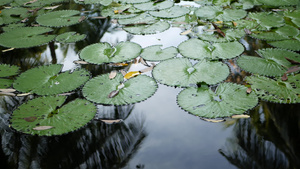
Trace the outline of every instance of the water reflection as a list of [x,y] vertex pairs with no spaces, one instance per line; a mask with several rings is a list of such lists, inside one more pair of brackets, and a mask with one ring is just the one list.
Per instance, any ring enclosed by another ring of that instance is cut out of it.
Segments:
[[241,119],[236,122],[234,128],[234,136],[227,140],[225,148],[220,149],[219,152],[230,162],[239,168],[253,168],[257,169],[259,168],[268,169],[266,168],[275,169],[281,168],[285,169],[289,168],[293,169],[300,168],[300,147],[299,145],[300,139],[299,135],[300,131],[300,125],[299,127],[300,117],[299,111],[300,109],[300,105],[284,105],[262,102],[251,114],[251,119]]
[[[2,146],[0,153],[1,162],[5,163],[1,167],[5,166],[5,168],[41,168],[45,169],[62,168],[101,168],[119,168],[125,165],[138,149],[140,144],[146,138],[147,133],[144,129],[144,117],[141,116],[129,117],[134,106],[124,106],[100,108],[98,114],[106,114],[125,119],[122,123],[108,125],[102,122],[94,120],[85,127],[75,132],[60,136],[50,137],[41,137],[28,135],[19,133],[10,128],[8,122],[11,110],[15,108],[16,105],[20,104],[27,99],[19,100],[12,97],[1,97],[0,127],[1,141]],[[103,109],[105,112],[101,113]]]

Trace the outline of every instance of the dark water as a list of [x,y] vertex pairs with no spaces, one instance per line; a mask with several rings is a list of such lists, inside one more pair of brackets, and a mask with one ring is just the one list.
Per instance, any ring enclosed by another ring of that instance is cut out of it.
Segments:
[[[0,96],[0,131],[1,135],[0,162],[0,168],[8,169],[21,168],[65,169],[82,168],[116,169],[120,168],[129,169],[141,168],[154,169],[232,169],[236,168],[249,169],[255,169],[300,168],[300,105],[283,105],[265,102],[261,101],[257,107],[248,112],[252,118],[244,119],[229,119],[221,123],[214,123],[205,121],[182,110],[176,103],[176,96],[183,89],[159,85],[157,92],[150,98],[143,102],[126,106],[106,106],[98,105],[98,112],[96,118],[104,118],[123,119],[123,123],[113,124],[106,124],[98,120],[94,120],[82,129],[65,135],[52,137],[40,137],[22,134],[15,131],[9,127],[8,119],[13,110],[33,96],[18,97]],[[19,65],[24,70],[40,65],[53,63],[55,58],[58,63],[64,64],[64,70],[72,69],[77,66],[72,62],[79,59],[77,54],[79,50],[88,45],[99,41],[114,44],[118,42],[127,40],[138,43],[143,47],[156,44],[161,44],[165,47],[177,45],[189,37],[177,35],[183,31],[179,28],[173,28],[160,34],[145,36],[132,36],[120,30],[108,19],[102,20],[89,20],[79,25],[74,26],[64,29],[73,30],[87,35],[87,40],[74,44],[64,45],[56,44],[55,56],[51,54],[49,46],[45,46],[28,49],[20,49],[2,53],[0,59],[1,63]],[[107,65],[82,65],[91,72],[93,76],[109,72],[114,68]],[[265,44],[245,38],[244,44],[249,55],[256,49],[260,48]],[[228,81],[241,83],[245,73],[233,69]],[[81,92],[77,91],[72,98],[82,97]]]

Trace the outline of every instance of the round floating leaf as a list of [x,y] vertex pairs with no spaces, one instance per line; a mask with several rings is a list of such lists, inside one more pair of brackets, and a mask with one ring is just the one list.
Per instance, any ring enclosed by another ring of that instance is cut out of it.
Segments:
[[10,24],[1,28],[4,30],[2,31],[7,32],[15,28],[23,27],[26,25],[23,23],[16,23],[14,24]]
[[261,12],[257,13],[249,13],[248,16],[253,19],[257,20],[258,23],[262,26],[268,29],[272,28],[273,27],[280,27],[284,25],[284,20],[283,16],[275,13],[269,12]]
[[4,64],[0,64],[0,77],[6,77],[16,75],[19,73],[19,67],[17,66]]
[[239,40],[241,38],[245,35],[245,31],[241,29],[227,29],[223,30],[222,28],[222,30],[225,35],[225,37],[216,32],[213,33],[206,31],[205,32],[201,34],[197,34],[197,35],[200,39],[205,40],[211,42],[226,42]]
[[110,5],[113,1],[114,0],[73,0],[77,3],[82,4],[100,4],[106,6]]
[[300,62],[300,55],[294,52],[286,50],[269,48],[262,50],[258,50],[257,53],[262,57],[249,56],[245,56],[245,55],[239,58],[238,58],[237,62],[238,66],[248,72],[267,76],[282,76],[288,69],[289,68],[293,66],[286,58],[293,60],[297,62]]
[[298,5],[299,1],[300,0],[281,0],[277,1],[271,0],[257,0],[258,2],[266,5],[275,6],[280,6],[278,7],[283,6],[285,6]]
[[190,87],[188,86],[194,85],[200,82],[204,82],[208,84],[216,84],[226,79],[229,74],[229,69],[227,65],[220,62],[213,62],[202,60],[194,65],[186,58],[175,58],[173,59],[165,60],[155,66],[152,72],[153,76],[159,83],[171,86],[186,87]]
[[157,89],[157,85],[153,78],[145,75],[140,75],[133,77],[128,80],[124,82],[124,78],[122,74],[118,73],[115,78],[111,79],[109,78],[109,74],[105,74],[94,78],[87,82],[82,91],[84,96],[89,100],[98,103],[102,104],[115,105],[122,105],[131,104],[145,100],[153,95]]
[[118,20],[118,23],[124,25],[128,25],[132,24],[132,26],[137,25],[145,25],[157,22],[156,18],[155,18],[152,16],[146,13],[143,13],[141,14],[131,18],[121,19]]
[[288,79],[287,81],[282,81],[280,77],[278,78],[273,79],[262,76],[251,76],[246,78],[247,83],[251,84],[252,91],[253,91],[257,94],[259,98],[269,101],[279,103],[300,103],[300,96],[299,98],[300,90],[300,74],[298,74],[294,76],[292,75],[288,76],[287,75]]
[[122,3],[137,4],[142,3],[148,2],[151,0],[122,0]]
[[300,10],[298,8],[297,10],[291,11],[285,11],[284,14],[285,16],[291,18],[292,22],[298,26],[299,28],[300,26],[300,16],[299,18],[300,14]]
[[11,87],[13,83],[13,80],[11,79],[4,79],[0,78],[0,89],[7,88]]
[[172,7],[167,9],[156,11],[151,11],[148,13],[156,17],[163,18],[174,18],[182,16],[188,13],[189,13],[189,9],[185,7],[179,6],[174,6]]
[[4,24],[8,24],[13,23],[20,21],[28,16],[28,9],[19,7],[17,8],[9,8],[1,10],[0,19],[0,25]]
[[222,21],[230,21],[237,20],[243,18],[247,15],[247,12],[245,10],[239,9],[227,9],[223,10],[220,6],[205,6],[201,7],[195,11],[196,16],[197,16],[201,19],[212,19]]
[[25,103],[20,106],[14,111],[10,120],[12,127],[18,131],[29,134],[43,136],[61,135],[78,129],[82,127],[86,124],[93,119],[97,111],[96,106],[90,102],[86,100],[81,99],[77,99],[64,105],[63,104],[66,100],[66,96],[49,96],[45,97],[40,97],[29,101]]
[[268,42],[268,44],[270,44],[272,46],[279,48],[291,50],[296,51],[300,51],[300,41],[295,39],[288,39],[290,40],[276,41]]
[[161,49],[162,45],[153,45],[155,46],[151,46],[144,48],[140,56],[144,58],[146,60],[155,61],[159,61],[169,59],[175,57],[178,53],[177,48],[173,47],[169,47],[164,49]]
[[14,0],[1,0],[0,5],[0,6],[5,5],[13,1]]
[[257,96],[253,93],[247,94],[247,87],[241,85],[230,83],[221,83],[217,88],[215,92],[206,87],[194,88],[188,88],[180,92],[177,97],[177,101],[180,107],[189,112],[193,114],[201,117],[212,118],[226,117],[231,116],[237,114],[242,114],[246,111],[253,108],[258,104],[258,100]]
[[257,39],[266,40],[286,40],[292,38],[290,37],[295,37],[299,34],[299,30],[295,27],[289,25],[285,25],[285,26],[278,28],[273,32],[259,32],[255,34],[251,34],[250,36]]
[[51,31],[53,30],[51,28],[39,27],[20,27],[11,30],[7,32],[0,34],[0,45],[5,47],[14,48],[26,48],[43,45],[51,41],[55,38],[55,35],[42,35]]
[[67,32],[62,34],[61,34],[56,37],[55,40],[60,43],[72,43],[85,39],[86,35],[82,34],[79,34],[75,32]]
[[115,47],[113,47],[108,43],[98,43],[90,45],[84,48],[80,53],[80,58],[90,63],[98,64],[107,63],[115,63],[127,61],[137,57],[140,53],[142,49],[141,46],[135,43],[126,41],[128,42],[122,42],[118,43]]
[[189,39],[189,40],[182,42],[178,47],[180,53],[185,57],[186,57],[199,60],[208,58],[209,59],[217,59],[221,58],[222,59],[230,59],[239,56],[244,50],[244,49],[243,45],[236,41],[232,42],[220,43],[214,43],[212,44],[208,42],[197,39]]
[[[133,8],[132,5],[129,4],[125,5],[121,5],[117,4],[115,5],[103,6],[101,9],[101,15],[105,17],[110,17],[116,19],[120,19],[131,18],[138,15],[139,14],[135,14],[136,12],[140,12],[140,10]],[[114,4],[113,2],[112,4]]]
[[47,13],[42,15],[39,15],[36,19],[36,20],[40,25],[52,27],[61,27],[73,25],[81,22],[82,21],[84,16],[73,16],[75,15],[79,15],[80,13],[80,11],[74,10],[59,10],[61,11],[56,11]]
[[156,3],[154,2],[150,2],[138,4],[134,4],[134,7],[141,10],[146,11],[153,11],[166,9],[172,7],[174,4],[174,2],[170,1],[163,1],[161,2]]
[[159,33],[164,31],[168,29],[169,29],[170,25],[169,23],[163,21],[159,21],[153,24],[147,25],[143,25],[129,26],[123,27],[124,30],[132,34],[140,35],[153,34]]
[[36,7],[40,7],[53,4],[60,3],[68,0],[36,0],[38,1],[30,0],[14,0],[14,4],[18,5],[19,6],[25,6]]
[[28,92],[35,93],[39,95],[50,95],[62,93],[67,92],[74,90],[79,87],[89,79],[89,72],[84,69],[78,69],[71,72],[64,72],[60,73],[61,69],[62,69],[62,65],[53,64],[48,66],[42,66],[30,69],[20,75],[15,81],[13,85],[16,90],[27,93]]

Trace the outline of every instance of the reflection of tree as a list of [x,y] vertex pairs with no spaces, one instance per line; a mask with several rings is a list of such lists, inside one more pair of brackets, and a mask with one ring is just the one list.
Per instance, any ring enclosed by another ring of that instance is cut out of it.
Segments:
[[281,168],[291,168],[295,169],[300,167],[300,148],[299,144],[300,140],[299,134],[300,130],[299,122],[300,116],[297,111],[299,109],[299,105],[283,105],[262,103],[259,107],[252,112],[252,118],[244,120],[242,119],[238,120],[234,127],[235,134],[234,137],[229,139],[225,148],[220,150],[220,153],[233,164],[240,168],[260,168],[264,169],[268,168],[272,169]]
[[[0,113],[0,130],[2,147],[0,151],[2,166],[8,165],[8,168],[46,168],[44,169],[63,168],[119,168],[125,165],[136,151],[143,140],[147,135],[143,128],[144,118],[125,118],[123,123],[109,125],[99,121],[93,121],[83,128],[75,132],[60,136],[52,137],[42,137],[26,135],[16,132],[9,128],[8,119],[10,114],[5,110]],[[124,106],[124,109],[119,105],[111,114],[115,113],[115,111],[121,111],[117,114],[125,113],[128,117],[134,106]],[[9,104],[6,109],[9,110],[14,109],[15,104]],[[0,102],[0,103],[5,104],[4,102]]]

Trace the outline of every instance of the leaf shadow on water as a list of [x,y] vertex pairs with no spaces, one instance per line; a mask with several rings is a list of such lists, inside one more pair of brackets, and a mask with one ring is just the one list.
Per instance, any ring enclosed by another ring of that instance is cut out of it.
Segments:
[[280,105],[272,103],[261,102],[260,105],[251,112],[251,119],[240,119],[235,123],[233,136],[228,138],[224,147],[219,150],[220,154],[224,156],[229,162],[239,168],[249,168],[278,169],[280,168],[285,169],[289,168],[292,169],[300,167],[300,153],[296,150],[299,150],[299,139],[298,134],[300,129],[298,124],[300,120],[300,117],[297,111],[300,107],[299,105],[293,105],[290,109],[291,105]]

